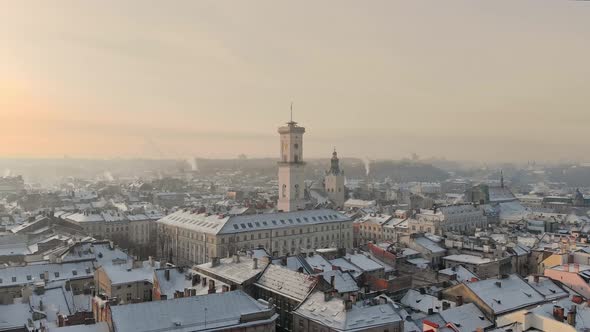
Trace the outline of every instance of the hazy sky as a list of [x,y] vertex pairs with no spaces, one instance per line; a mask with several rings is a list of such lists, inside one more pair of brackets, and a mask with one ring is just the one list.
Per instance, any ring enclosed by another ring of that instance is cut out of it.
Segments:
[[305,147],[307,157],[329,157],[334,144],[343,156],[378,158],[402,158],[414,152],[424,157],[444,156],[450,159],[507,160],[590,159],[588,144],[590,121],[590,1],[472,1],[144,1],[4,1],[0,2],[0,157],[189,157],[279,156],[277,127],[289,119],[289,102],[294,101],[295,119],[307,128]]

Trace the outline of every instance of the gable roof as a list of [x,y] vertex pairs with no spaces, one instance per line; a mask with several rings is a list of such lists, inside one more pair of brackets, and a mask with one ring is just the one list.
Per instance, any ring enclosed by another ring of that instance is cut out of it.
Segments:
[[545,297],[528,283],[516,274],[512,274],[503,279],[493,278],[480,281],[473,283],[467,283],[463,284],[482,300],[496,315],[528,307],[545,301]]
[[318,282],[318,278],[289,270],[285,268],[270,264],[255,283],[256,286],[260,287],[279,294],[302,303]]
[[345,309],[344,301],[337,297],[332,298],[326,302],[322,292],[315,292],[295,310],[295,314],[305,317],[322,325],[327,326],[336,331],[362,331],[381,326],[393,324],[402,321],[402,319],[395,309],[392,303],[388,302],[383,304],[364,303],[362,300],[352,305],[350,310]]

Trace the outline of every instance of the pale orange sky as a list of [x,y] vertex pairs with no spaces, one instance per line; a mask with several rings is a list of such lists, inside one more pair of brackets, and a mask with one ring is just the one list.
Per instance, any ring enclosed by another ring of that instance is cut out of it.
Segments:
[[254,157],[275,157],[278,153],[277,127],[288,119],[290,101],[295,101],[295,119],[308,128],[305,143],[307,157],[329,156],[334,145],[344,157],[401,158],[413,152],[425,157],[435,156],[472,160],[590,160],[586,141],[590,118],[590,2],[580,1],[290,1],[3,1],[0,18],[0,157],[188,157],[234,157],[241,153]]

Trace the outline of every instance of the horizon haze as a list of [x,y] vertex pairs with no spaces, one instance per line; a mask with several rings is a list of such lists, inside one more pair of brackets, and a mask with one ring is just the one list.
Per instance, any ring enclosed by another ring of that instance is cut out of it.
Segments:
[[0,58],[0,158],[168,158],[233,158],[239,155],[278,158],[279,150],[277,128],[289,120],[289,103],[294,102],[294,119],[306,128],[306,158],[328,158],[336,145],[340,156],[376,159],[402,159],[414,153],[424,158],[443,157],[450,160],[491,161],[590,161],[585,136],[590,118],[590,65],[590,6],[585,1],[403,2],[391,1],[255,2],[179,1],[175,3],[113,0],[96,2],[43,1],[6,1],[0,14],[0,38],[4,43]]

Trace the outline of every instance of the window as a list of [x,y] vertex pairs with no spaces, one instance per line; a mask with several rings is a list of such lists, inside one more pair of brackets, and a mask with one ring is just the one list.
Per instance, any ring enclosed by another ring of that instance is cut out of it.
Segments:
[[12,282],[16,282],[17,278],[13,276],[12,278]]
[[75,270],[73,270],[72,273],[75,277],[77,275],[77,271]]
[[27,275],[26,277],[28,281],[29,279],[29,281],[32,280],[32,276],[31,275]]
[[54,274],[56,278],[59,278],[59,272],[55,272]]

